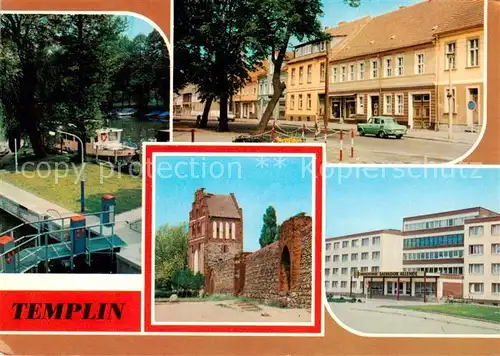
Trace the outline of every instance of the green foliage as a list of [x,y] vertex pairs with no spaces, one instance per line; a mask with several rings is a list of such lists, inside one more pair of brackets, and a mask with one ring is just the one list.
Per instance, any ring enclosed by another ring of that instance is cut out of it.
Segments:
[[174,271],[172,278],[173,287],[180,291],[181,293],[189,291],[198,291],[202,288],[204,284],[204,280],[203,275],[199,272],[194,274],[192,270],[188,268],[185,268]]
[[174,272],[185,269],[187,265],[188,234],[185,223],[182,225],[173,227],[168,225],[161,226],[156,232],[155,241],[155,277],[156,285],[162,289],[168,289],[173,282]]
[[265,214],[263,216],[263,225],[261,231],[261,235],[259,241],[261,248],[266,246],[278,240],[279,236],[279,227],[277,223],[276,211],[275,211],[274,207],[270,206],[266,210]]

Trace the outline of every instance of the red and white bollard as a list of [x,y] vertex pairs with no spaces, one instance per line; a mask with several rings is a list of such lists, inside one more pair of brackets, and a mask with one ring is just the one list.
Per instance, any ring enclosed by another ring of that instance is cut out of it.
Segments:
[[271,139],[273,143],[275,140],[275,121],[273,121],[273,123],[271,133]]
[[340,147],[338,148],[340,148],[339,153],[339,161],[342,161],[343,159],[343,132],[344,131],[340,130],[340,144],[339,142]]
[[354,129],[351,129],[351,158],[354,158],[354,138],[355,134]]

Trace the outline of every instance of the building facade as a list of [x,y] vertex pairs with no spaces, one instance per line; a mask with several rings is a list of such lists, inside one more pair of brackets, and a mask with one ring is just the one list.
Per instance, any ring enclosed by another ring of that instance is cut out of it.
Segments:
[[[325,285],[327,293],[342,294],[363,294],[369,290],[369,295],[394,295],[398,297],[420,297],[433,298],[456,297],[496,303],[500,301],[500,215],[493,211],[479,207],[403,218],[403,230],[385,230],[331,238],[326,240],[325,273]],[[379,260],[373,258],[374,254]]]
[[[478,129],[483,122],[484,30],[484,3],[480,0],[472,0],[464,2],[452,2],[441,0],[428,0],[372,18],[341,48],[330,56],[329,97],[331,110],[330,119],[339,121],[362,122],[373,116],[380,115],[393,116],[402,124],[414,129],[447,129],[449,124],[449,99],[453,108],[452,129],[459,131]],[[453,61],[451,75],[447,68],[450,55]],[[452,98],[447,97],[451,80]],[[469,102],[475,102],[469,109]]]
[[[257,117],[260,119],[264,113],[274,93],[273,79],[274,69],[274,65],[270,57],[265,63],[265,71],[260,74],[258,78],[258,96]],[[286,101],[286,97],[287,88],[286,87],[278,103],[275,107],[271,118],[278,120],[285,119]],[[287,84],[287,64],[288,58],[290,58],[292,54],[287,52],[283,63],[280,77],[280,81]]]
[[[287,120],[310,121],[315,121],[323,118],[324,113],[325,101],[326,79],[327,45],[327,41],[315,41],[302,44],[295,47],[292,57],[288,63],[287,68],[287,77],[286,116]],[[328,28],[324,31],[331,36],[329,45],[330,53],[334,53],[339,50],[369,21],[370,17],[366,17],[359,20],[351,22],[340,22],[337,27],[332,28]]]
[[234,194],[226,195],[213,194],[205,192],[203,188],[196,190],[189,217],[188,260],[188,266],[195,273],[200,272],[205,275],[209,273],[221,260],[235,256],[243,251],[243,213],[236,200]]
[[[205,107],[205,103],[200,99],[197,86],[192,84],[188,84],[185,88],[181,89],[179,93],[174,95],[174,106],[173,108],[175,116],[184,117],[190,117],[195,116],[202,115]],[[209,113],[209,118],[215,119],[219,116],[220,110],[220,106],[218,101],[212,101]]]

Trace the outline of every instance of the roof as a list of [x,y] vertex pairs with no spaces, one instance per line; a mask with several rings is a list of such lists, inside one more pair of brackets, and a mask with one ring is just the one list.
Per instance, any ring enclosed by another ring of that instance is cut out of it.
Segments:
[[400,230],[392,229],[385,229],[383,230],[378,230],[361,233],[347,235],[335,237],[328,238],[327,237],[326,242],[348,239],[353,238],[357,238],[367,236],[386,234],[398,235],[402,235],[402,233]]
[[205,198],[207,203],[208,211],[209,215],[213,217],[233,218],[237,219],[241,218],[239,211],[239,208],[234,197],[231,195],[221,195],[217,194],[205,193]]
[[428,219],[429,218],[434,218],[450,216],[454,215],[471,213],[476,212],[485,212],[491,215],[498,216],[499,214],[493,211],[480,207],[475,207],[471,208],[453,210],[444,212],[427,214],[407,217],[403,218],[403,222]]
[[[370,21],[371,17],[364,17],[355,21],[347,22],[341,22],[338,26],[326,29],[325,32],[333,37],[344,37],[343,41],[336,43],[330,50],[337,50],[343,46]],[[295,58],[292,51],[291,60],[288,62],[291,63],[298,62],[324,56],[326,55],[326,51],[317,52]],[[296,46],[296,48],[312,43],[315,43],[319,41],[309,41]]]
[[436,35],[448,33],[470,28],[484,26],[484,4],[483,0],[452,1],[448,0],[425,0],[414,5],[403,7],[397,10],[372,18],[350,42],[347,46],[333,56],[330,60],[340,60],[399,49],[433,42]]

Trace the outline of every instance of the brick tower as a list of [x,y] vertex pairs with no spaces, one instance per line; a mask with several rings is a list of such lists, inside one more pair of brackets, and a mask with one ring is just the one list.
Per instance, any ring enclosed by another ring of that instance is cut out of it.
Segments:
[[213,266],[228,258],[232,258],[243,251],[243,214],[233,193],[225,195],[206,193],[202,187],[196,190],[189,217],[188,256],[188,264],[193,272],[201,272],[205,277],[205,291],[210,293],[212,289],[211,282],[211,271]]

